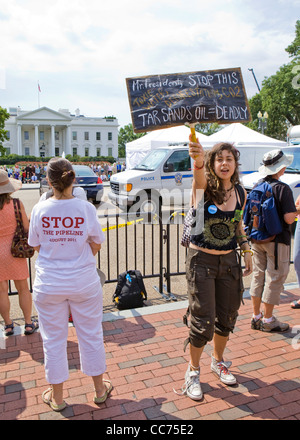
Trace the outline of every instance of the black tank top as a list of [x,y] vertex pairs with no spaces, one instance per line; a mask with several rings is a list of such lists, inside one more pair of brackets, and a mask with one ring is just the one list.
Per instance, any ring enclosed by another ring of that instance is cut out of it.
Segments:
[[[244,195],[244,190],[240,185],[236,185],[235,190],[237,202],[236,205],[235,210],[231,211],[222,211],[210,200],[206,200],[203,207],[204,223],[201,234],[195,235],[191,235],[191,243],[199,247],[217,250],[232,250],[237,247],[236,234],[236,229],[242,217],[242,209],[244,197],[241,197],[243,191]],[[239,200],[238,193],[240,196],[241,201]],[[198,215],[196,215],[197,220]]]

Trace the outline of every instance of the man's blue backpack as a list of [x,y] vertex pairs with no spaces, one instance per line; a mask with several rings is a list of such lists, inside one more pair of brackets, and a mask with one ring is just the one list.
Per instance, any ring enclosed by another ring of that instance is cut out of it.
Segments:
[[281,221],[278,214],[272,189],[275,182],[271,184],[266,181],[261,181],[256,185],[248,195],[243,218],[245,229],[248,239],[255,243],[267,243],[273,240],[277,234],[281,233],[283,229]]

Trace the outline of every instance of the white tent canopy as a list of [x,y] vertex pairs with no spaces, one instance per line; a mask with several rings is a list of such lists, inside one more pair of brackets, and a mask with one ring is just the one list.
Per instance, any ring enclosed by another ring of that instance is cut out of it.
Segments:
[[[159,130],[155,130],[142,137],[135,140],[126,144],[126,168],[131,169],[141,162],[142,159],[153,149],[163,146],[183,144],[187,144],[189,141],[189,136],[191,132],[187,126],[182,125]],[[209,138],[201,133],[196,133],[197,137],[199,138],[200,142]]]
[[219,131],[209,136],[207,140],[210,144],[214,144],[218,142],[228,142],[232,143],[236,146],[250,145],[255,146],[268,146],[276,148],[280,148],[287,145],[286,142],[280,141],[264,135],[247,127],[240,123],[232,123]]
[[264,155],[267,152],[274,149],[279,149],[286,146],[287,143],[264,135],[247,127],[240,123],[232,123],[214,134],[207,137],[207,141],[203,141],[202,144],[204,148],[210,148],[218,142],[227,142],[232,144],[240,151],[240,173],[249,173],[257,170],[261,163]]
[[[287,143],[264,135],[247,127],[240,123],[232,123],[210,136],[206,136],[200,133],[195,133],[204,148],[209,148],[218,142],[229,142],[235,145],[241,151],[243,147],[256,147],[263,151],[260,152],[261,155],[266,148],[272,149],[284,147]],[[126,168],[131,169],[141,162],[144,157],[153,149],[163,146],[171,145],[186,144],[189,142],[190,128],[183,125],[174,127],[153,131],[144,136],[126,144]]]

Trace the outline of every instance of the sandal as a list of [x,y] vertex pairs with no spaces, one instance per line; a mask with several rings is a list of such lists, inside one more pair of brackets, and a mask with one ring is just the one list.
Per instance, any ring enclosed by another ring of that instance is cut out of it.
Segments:
[[[113,388],[112,383],[108,380],[103,380],[105,387],[106,385],[106,390],[103,396],[100,397],[96,397],[96,395],[93,400],[95,404],[103,403],[105,402],[109,394],[112,390]],[[95,391],[96,393],[96,390]]]
[[294,309],[300,309],[300,303],[296,300],[291,303],[291,308]]
[[[5,336],[10,336],[14,334],[14,323],[12,322],[13,323],[4,326]],[[9,331],[5,331],[9,329],[10,329],[12,330]]]
[[[42,399],[44,403],[48,404],[53,411],[59,412],[65,409],[67,405],[65,401],[63,401],[63,403],[59,405],[55,404],[52,400],[53,389],[50,387],[42,393]],[[50,396],[46,397],[46,395],[48,392]]]
[[[39,327],[38,322],[37,320],[32,320],[32,323],[29,324],[25,323],[24,328],[24,334],[26,335],[30,335],[34,333]],[[29,327],[33,330],[26,330],[27,327]]]

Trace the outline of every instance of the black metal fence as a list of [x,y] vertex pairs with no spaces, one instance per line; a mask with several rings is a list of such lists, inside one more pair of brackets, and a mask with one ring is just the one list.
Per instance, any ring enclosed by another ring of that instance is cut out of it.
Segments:
[[[135,213],[121,214],[104,214],[98,216],[107,239],[98,253],[98,266],[106,275],[106,283],[116,283],[120,273],[129,270],[140,270],[144,279],[153,278],[158,278],[158,287],[154,287],[165,300],[178,300],[172,293],[172,288],[171,284],[174,277],[185,275],[186,248],[180,245],[182,232],[184,216],[188,209],[160,211],[160,213],[151,218],[147,213],[140,213],[138,217]],[[31,293],[33,284],[32,261],[28,259],[29,275],[29,286]],[[13,282],[9,281],[9,296],[18,294],[12,287]],[[30,188],[34,189],[35,185]]]
[[[126,214],[99,215],[99,220],[106,237],[105,241],[98,255],[98,266],[106,275],[106,283],[116,283],[120,273],[129,270],[140,270],[144,279],[153,278],[158,278],[158,287],[154,287],[165,300],[177,299],[172,293],[171,283],[173,278],[185,274],[186,248],[180,245],[183,226],[183,221],[186,210],[164,212],[149,218],[148,214],[142,213],[138,216],[134,214]],[[29,270],[29,287],[32,292],[32,279],[31,260],[28,260]],[[15,295],[17,291],[12,291],[11,282],[9,282],[9,295]]]
[[[158,287],[154,287],[166,300],[177,299],[171,292],[171,281],[173,277],[185,274],[185,263],[186,249],[180,245],[183,224],[184,210],[161,213],[152,217],[144,213],[138,214],[126,214],[99,215],[99,220],[106,237],[105,241],[98,255],[98,266],[106,275],[106,283],[116,283],[120,273],[129,270],[140,270],[144,279],[153,278],[158,278]],[[32,292],[32,261],[28,259],[29,273],[29,285]],[[12,289],[9,282],[9,294],[13,295],[18,293]]]
[[106,234],[106,240],[101,250],[98,255],[98,265],[105,274],[107,278],[106,283],[112,283],[117,282],[118,274],[128,270],[140,270],[144,278],[158,278],[158,288],[153,287],[167,300],[171,299],[176,300],[176,298],[171,292],[171,281],[172,277],[185,274],[185,263],[186,249],[180,245],[184,210],[180,211],[165,212],[150,218],[146,213],[141,213],[139,217],[135,214],[123,214],[99,216],[103,230]]

